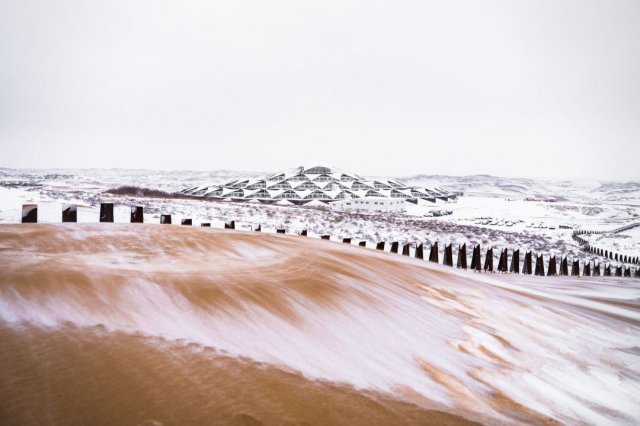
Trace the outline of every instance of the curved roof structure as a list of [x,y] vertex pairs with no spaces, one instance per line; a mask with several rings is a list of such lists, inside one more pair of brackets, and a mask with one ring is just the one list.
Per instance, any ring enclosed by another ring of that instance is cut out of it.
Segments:
[[437,199],[444,199],[455,198],[454,194],[436,187],[412,187],[404,185],[394,180],[378,179],[368,179],[357,174],[324,165],[302,166],[268,175],[257,179],[237,179],[221,185],[212,185],[191,187],[183,190],[183,194],[201,197],[230,199],[238,201],[247,200],[257,200],[264,203],[275,203],[285,200],[297,205],[303,205],[314,201],[313,205],[318,205],[317,201],[328,203],[340,200],[376,197],[403,199],[414,202],[418,199],[433,201]]

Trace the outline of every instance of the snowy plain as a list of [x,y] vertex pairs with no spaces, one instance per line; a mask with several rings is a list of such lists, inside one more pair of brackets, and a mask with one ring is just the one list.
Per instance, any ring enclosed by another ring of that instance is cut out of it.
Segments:
[[[263,205],[259,203],[144,196],[144,190],[161,190],[171,195],[189,186],[205,184],[221,184],[237,178],[259,177],[266,173],[231,171],[164,171],[113,169],[54,170],[0,169],[0,223],[16,223],[21,220],[20,204],[35,203],[39,205],[39,221],[53,223],[61,221],[61,203],[78,204],[78,222],[98,222],[99,202],[114,202],[116,222],[129,222],[130,206],[140,205],[145,207],[145,222],[158,223],[160,214],[171,214],[175,225],[183,218],[191,218],[195,226],[208,221],[214,227],[223,227],[225,222],[236,220],[241,229],[251,229],[259,225],[268,232],[283,228],[292,234],[306,229],[313,236],[330,234],[335,240],[347,237],[372,243],[380,241],[410,243],[432,242],[460,244],[479,244],[488,247],[528,250],[549,255],[569,255],[598,260],[596,256],[586,255],[570,236],[574,229],[609,230],[640,221],[640,182],[551,181],[485,176],[433,176],[391,177],[410,185],[430,185],[464,193],[456,201],[431,203],[421,201],[416,205],[407,203],[403,213],[337,211],[330,208]],[[587,236],[599,246],[634,256],[640,254],[640,227],[620,234],[603,234]],[[140,194],[114,195],[108,191],[125,186],[140,187]],[[433,212],[450,214],[432,218]]]

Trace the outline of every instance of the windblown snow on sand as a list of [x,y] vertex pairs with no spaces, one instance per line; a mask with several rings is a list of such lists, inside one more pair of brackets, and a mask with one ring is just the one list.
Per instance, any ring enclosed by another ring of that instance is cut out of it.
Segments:
[[[123,224],[0,225],[0,326],[3,344],[0,366],[1,414],[20,423],[32,423],[41,416],[63,423],[85,423],[100,412],[112,423],[134,423],[143,421],[204,423],[212,419],[233,423],[241,416],[269,424],[275,422],[341,423],[347,418],[384,423],[462,421],[468,419],[487,423],[576,422],[608,424],[640,422],[640,282],[626,278],[544,278],[464,272],[418,260],[338,243],[300,237],[170,226]],[[204,395],[211,395],[203,406],[191,406]],[[312,410],[303,396],[318,398]],[[76,410],[64,410],[63,404],[75,404]],[[163,404],[168,395],[176,400]]]

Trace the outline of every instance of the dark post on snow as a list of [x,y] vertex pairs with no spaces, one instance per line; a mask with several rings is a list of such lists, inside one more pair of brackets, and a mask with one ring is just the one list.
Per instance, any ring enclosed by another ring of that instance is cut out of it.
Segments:
[[73,204],[63,204],[62,209],[62,220],[63,224],[68,222],[73,223],[77,222],[77,205]]
[[100,206],[100,222],[106,222],[110,223],[114,222],[114,204],[112,203],[101,203]]
[[38,219],[38,208],[37,204],[23,204],[22,207],[22,223],[37,223]]
[[130,222],[133,223],[143,223],[143,207],[141,206],[132,206],[131,209],[131,213]]
[[429,262],[439,263],[439,258],[438,260],[439,255],[438,248],[438,243],[436,242],[430,246]]
[[443,264],[443,265],[453,267],[452,243],[448,244],[450,245],[445,245]]
[[415,254],[415,258],[420,259],[422,260],[424,257],[424,248],[423,243],[421,243],[416,247]]

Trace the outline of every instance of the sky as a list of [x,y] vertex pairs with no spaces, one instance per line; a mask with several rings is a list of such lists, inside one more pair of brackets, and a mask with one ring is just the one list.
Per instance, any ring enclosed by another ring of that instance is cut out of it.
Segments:
[[615,0],[465,1],[372,0],[274,1],[55,0],[0,0],[0,168],[124,168],[273,171],[310,163],[328,164],[361,174],[382,175],[445,174],[452,175],[483,174],[538,178],[640,180],[640,1]]

